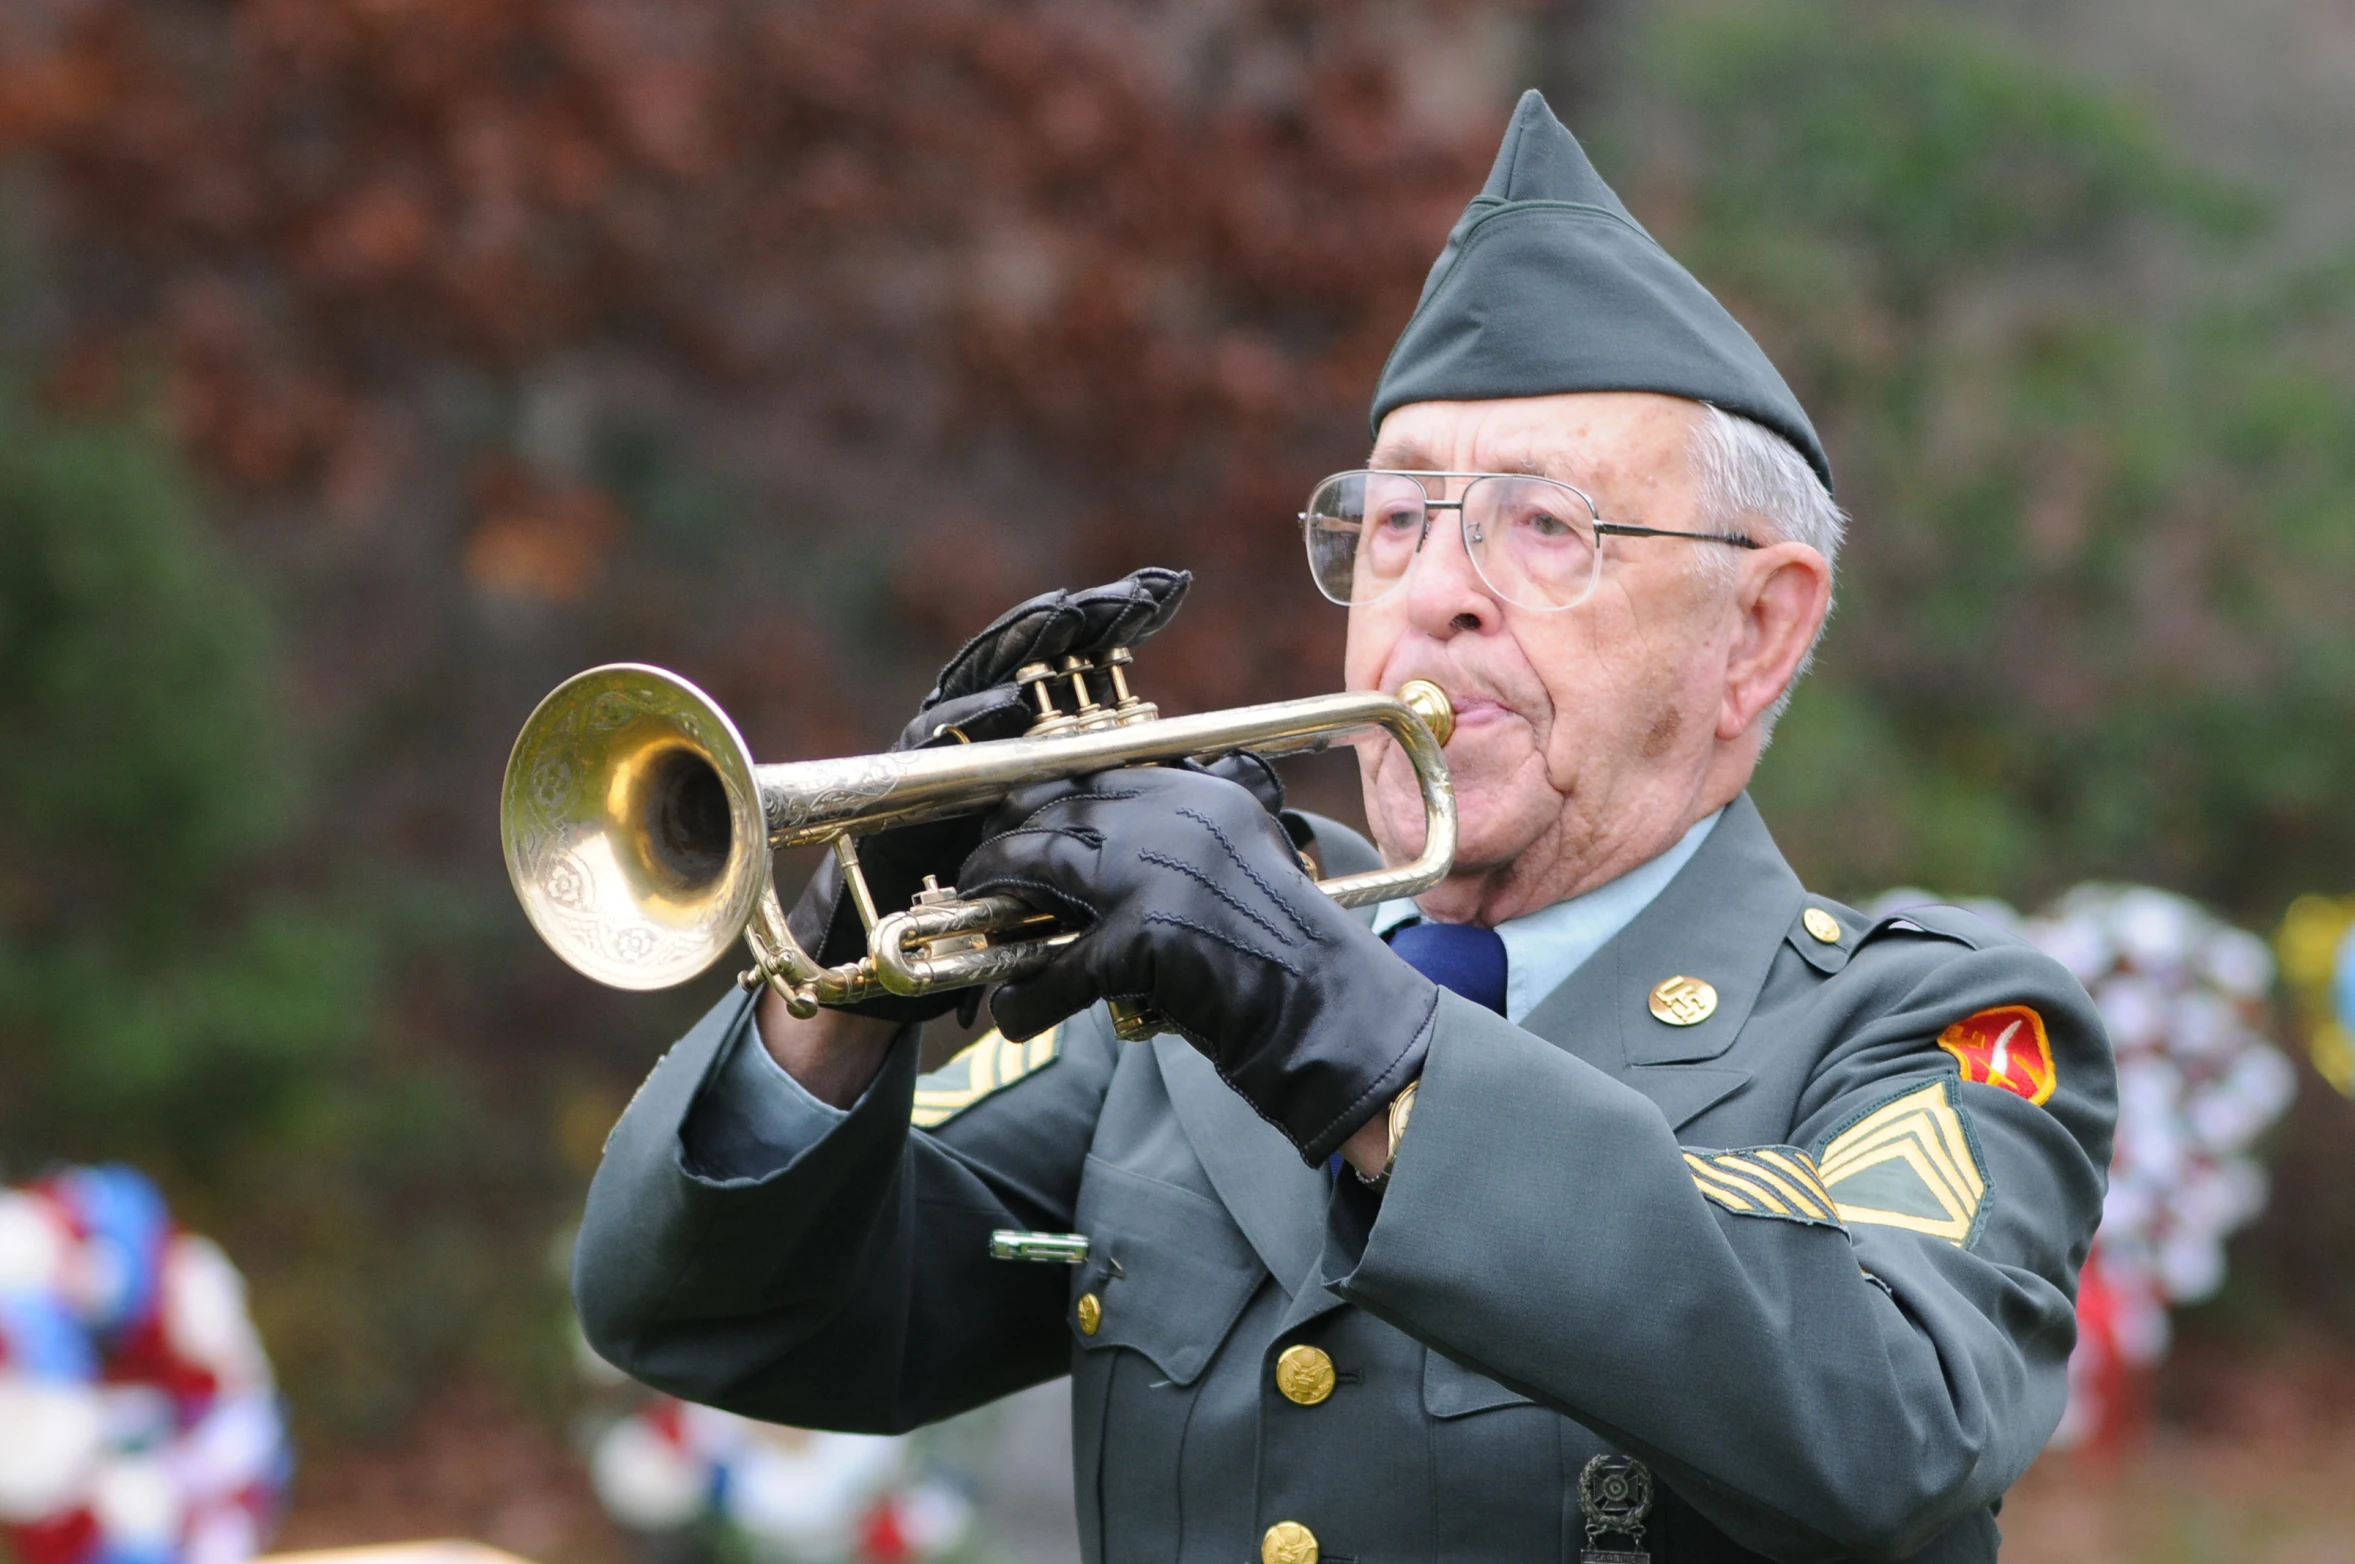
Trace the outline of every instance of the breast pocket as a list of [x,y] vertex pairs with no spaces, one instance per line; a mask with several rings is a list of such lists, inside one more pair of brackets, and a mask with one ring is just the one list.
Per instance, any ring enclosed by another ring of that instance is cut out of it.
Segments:
[[1548,1560],[1564,1557],[1563,1502],[1563,1417],[1499,1383],[1435,1351],[1427,1353],[1423,1384],[1424,1409],[1429,1419],[1434,1486],[1435,1556],[1452,1564],[1491,1564],[1500,1560]]
[[1255,1253],[1221,1205],[1190,1191],[1089,1157],[1077,1207],[1077,1226],[1090,1240],[1090,1261],[1074,1270],[1071,1320],[1082,1353],[1124,1348],[1143,1354],[1174,1384],[1190,1384],[1210,1361],[1265,1273]]
[[1426,1412],[1435,1419],[1446,1420],[1503,1407],[1535,1405],[1530,1399],[1436,1351],[1428,1352],[1424,1377],[1424,1399]]
[[1178,1480],[1189,1415],[1200,1381],[1268,1273],[1222,1206],[1205,1197],[1090,1156],[1085,1166],[1075,1223],[1090,1239],[1090,1259],[1074,1271],[1068,1317],[1075,1346],[1073,1375],[1075,1454],[1083,1535],[1096,1538],[1095,1558],[1121,1564],[1120,1546],[1141,1547],[1181,1535]]

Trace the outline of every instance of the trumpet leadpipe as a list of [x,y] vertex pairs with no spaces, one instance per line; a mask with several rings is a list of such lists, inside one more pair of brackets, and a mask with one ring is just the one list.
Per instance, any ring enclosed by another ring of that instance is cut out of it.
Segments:
[[1245,749],[1276,758],[1318,751],[1347,733],[1385,727],[1415,756],[1418,743],[1438,753],[1424,718],[1400,698],[1379,692],[1349,692],[1178,717],[1161,717],[1141,724],[1038,738],[1024,737],[869,756],[763,765],[755,769],[772,846],[784,847],[824,843],[847,830],[857,834],[979,811],[1021,786],[1125,766],[1191,759],[1204,762]]

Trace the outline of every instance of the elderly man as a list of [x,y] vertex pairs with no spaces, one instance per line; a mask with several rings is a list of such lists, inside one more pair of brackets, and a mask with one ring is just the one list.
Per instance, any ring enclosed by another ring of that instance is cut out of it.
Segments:
[[[2111,1130],[2113,1074],[2097,1016],[2067,973],[2019,942],[1949,908],[1872,921],[1800,887],[1743,790],[1826,615],[1841,520],[1809,421],[1750,338],[1634,222],[1534,93],[1439,262],[1378,388],[1370,465],[1320,484],[1302,518],[1317,586],[1349,610],[1348,685],[1435,681],[1451,696],[1462,833],[1453,873],[1425,896],[1361,920],[1314,891],[1295,848],[1340,871],[1374,862],[1362,838],[1293,812],[1252,767],[1134,769],[1024,791],[987,821],[883,833],[865,845],[869,872],[902,896],[924,875],[1017,894],[1085,928],[1048,971],[992,997],[998,1032],[922,1079],[915,1024],[950,1002],[890,1001],[807,1019],[731,997],[663,1061],[617,1129],[589,1200],[574,1285],[597,1350],[648,1382],[762,1418],[851,1429],[904,1429],[1070,1372],[1082,1543],[1090,1560],[1351,1561],[1994,1559],[1997,1508],[2060,1416],[2076,1274],[2098,1217]],[[959,654],[903,743],[942,743],[1020,730],[1013,668],[1038,656],[1134,643],[1173,612],[1184,578],[1144,571],[1122,584],[1023,604]],[[1361,751],[1368,819],[1387,859],[1419,850],[1422,814],[1408,769],[1387,744]],[[1088,1258],[1072,1269],[990,1259],[996,1228],[1083,1233]],[[857,935],[831,871],[796,909],[796,932],[833,960]],[[1170,1029],[1149,1042],[1118,1042],[1100,1001],[1146,1006]]]

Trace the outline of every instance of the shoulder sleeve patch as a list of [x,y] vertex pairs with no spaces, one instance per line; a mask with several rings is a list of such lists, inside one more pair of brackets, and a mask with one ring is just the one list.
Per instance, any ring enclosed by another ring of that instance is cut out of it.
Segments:
[[2038,1010],[2023,1004],[2010,1004],[1982,1010],[1946,1028],[1938,1037],[1938,1046],[1957,1060],[1962,1080],[2011,1092],[2038,1106],[2051,1097],[2057,1083],[2057,1069],[2044,1022]]
[[1946,1080],[1937,1080],[1899,1095],[1866,1112],[1830,1137],[1817,1161],[1820,1178],[1842,1220],[1847,1224],[1892,1226],[1966,1246],[1975,1234],[1988,1201],[1989,1181],[1973,1133]]
[[1821,1225],[1841,1227],[1833,1200],[1819,1178],[1814,1160],[1797,1148],[1783,1145],[1722,1151],[1686,1150],[1683,1155],[1701,1195],[1734,1213]]
[[937,1127],[982,1099],[1050,1065],[1056,1057],[1060,1025],[1024,1042],[1008,1041],[993,1027],[937,1069],[916,1079],[911,1124],[924,1130]]

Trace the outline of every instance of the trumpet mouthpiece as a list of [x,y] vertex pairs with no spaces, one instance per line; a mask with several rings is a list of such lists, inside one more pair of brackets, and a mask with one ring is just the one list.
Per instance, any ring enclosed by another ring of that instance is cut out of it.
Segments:
[[1454,715],[1451,702],[1445,692],[1434,682],[1419,678],[1406,681],[1399,690],[1398,697],[1430,730],[1435,741],[1443,747],[1450,741],[1454,725]]

